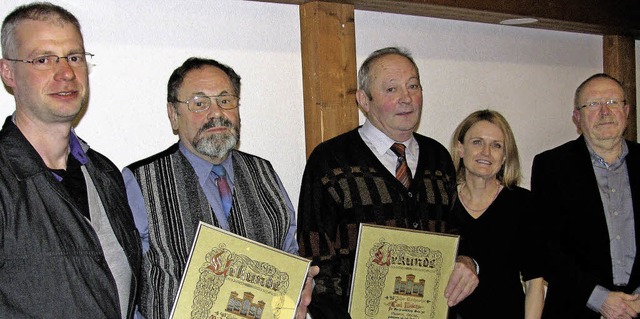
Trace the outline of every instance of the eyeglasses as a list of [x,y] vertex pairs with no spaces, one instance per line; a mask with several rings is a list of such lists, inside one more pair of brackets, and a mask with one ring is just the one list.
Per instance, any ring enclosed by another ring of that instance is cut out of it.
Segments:
[[185,103],[190,111],[198,113],[208,110],[211,106],[212,102],[211,98],[214,98],[218,107],[224,110],[229,110],[237,108],[239,105],[239,97],[234,95],[224,94],[220,94],[222,95],[210,96],[197,95],[193,97],[186,101],[182,101],[176,100],[172,102]]
[[626,104],[626,100],[622,100],[610,99],[611,100],[597,101],[592,101],[578,107],[577,106],[578,111],[586,107],[589,109],[594,110],[601,109],[601,107],[605,105],[612,109],[620,108]]
[[31,60],[11,59],[7,58],[4,60],[19,62],[28,63],[32,64],[35,69],[40,70],[46,70],[53,69],[55,65],[59,64],[60,59],[66,59],[68,64],[70,67],[79,69],[82,68],[87,68],[88,63],[91,62],[91,58],[95,55],[88,52],[82,53],[77,53],[66,56],[61,57],[56,55],[52,55],[40,56],[35,58]]

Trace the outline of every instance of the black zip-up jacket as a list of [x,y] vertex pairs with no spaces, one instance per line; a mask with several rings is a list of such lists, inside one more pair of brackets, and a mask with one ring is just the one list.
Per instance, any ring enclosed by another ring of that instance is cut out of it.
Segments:
[[[98,237],[62,184],[56,180],[39,155],[9,117],[0,132],[0,318],[121,318],[116,284],[104,256]],[[128,316],[132,319],[141,262],[141,246],[128,203],[121,175],[116,166],[104,156],[90,149],[81,140],[88,159],[86,167],[98,192],[113,230],[128,259],[132,274],[131,293],[128,301]]]

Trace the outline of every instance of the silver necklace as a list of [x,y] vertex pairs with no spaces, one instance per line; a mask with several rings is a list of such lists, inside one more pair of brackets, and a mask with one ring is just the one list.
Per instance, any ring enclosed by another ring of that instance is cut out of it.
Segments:
[[[503,185],[499,184],[497,185],[496,191],[493,197],[487,206],[481,209],[473,209],[466,205],[463,199],[462,192],[458,192],[460,193],[460,201],[465,209],[469,211],[478,212],[482,212],[489,208],[493,202],[494,202],[498,195]],[[462,189],[464,185],[463,183],[460,188]]]

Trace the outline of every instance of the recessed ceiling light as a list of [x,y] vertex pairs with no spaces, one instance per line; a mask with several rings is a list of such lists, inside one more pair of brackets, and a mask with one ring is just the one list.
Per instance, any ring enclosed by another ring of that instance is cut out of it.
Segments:
[[516,25],[529,24],[538,22],[538,19],[532,18],[516,18],[514,19],[509,19],[501,21],[500,20],[500,24],[507,25]]

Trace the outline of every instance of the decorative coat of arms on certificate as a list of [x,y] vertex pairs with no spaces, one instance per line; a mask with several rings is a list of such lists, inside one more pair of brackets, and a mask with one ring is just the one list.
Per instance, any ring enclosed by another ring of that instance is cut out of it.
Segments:
[[200,222],[170,318],[215,319],[270,319],[293,318],[306,277],[310,261],[234,234],[205,223]]
[[454,266],[458,247],[459,236],[365,224],[360,225],[349,307],[349,312],[353,318],[372,319],[443,319],[447,317],[448,307],[443,293]]

